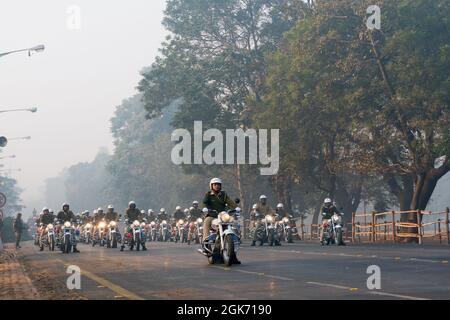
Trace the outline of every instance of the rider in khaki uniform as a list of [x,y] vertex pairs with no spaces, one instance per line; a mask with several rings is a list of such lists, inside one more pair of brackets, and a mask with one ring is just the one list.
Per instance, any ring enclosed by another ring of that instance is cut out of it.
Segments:
[[[203,241],[207,241],[207,239],[210,233],[212,221],[218,217],[218,214],[224,211],[237,208],[237,204],[227,195],[225,191],[222,191],[222,183],[221,179],[217,178],[213,178],[210,182],[210,191],[205,194],[202,205],[204,209],[205,208],[209,210],[206,214],[203,226]],[[235,256],[233,263],[236,264],[242,264]]]
[[205,195],[203,200],[202,207],[211,210],[216,210],[207,213],[204,221],[203,232],[203,239],[206,240],[209,235],[212,221],[217,218],[219,213],[226,210],[227,208],[234,209],[237,207],[236,203],[227,195],[225,191],[222,191],[222,182],[219,178],[215,178],[210,181],[210,187],[211,191],[208,191]]
[[255,219],[254,222],[255,230],[253,240],[251,246],[255,246],[258,239],[257,238],[257,234],[256,230],[261,226],[261,219],[265,218],[265,216],[270,215],[274,217],[275,219],[276,215],[273,210],[267,203],[267,198],[265,195],[261,195],[259,201],[259,202],[254,209],[254,211],[259,213],[260,215],[259,219]]

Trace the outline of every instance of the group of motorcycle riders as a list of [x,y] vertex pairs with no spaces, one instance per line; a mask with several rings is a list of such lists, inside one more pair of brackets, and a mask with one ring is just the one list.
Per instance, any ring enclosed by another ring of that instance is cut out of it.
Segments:
[[[171,240],[190,243],[194,241],[200,243],[207,240],[214,229],[212,225],[221,213],[233,209],[239,219],[240,210],[238,206],[240,199],[232,200],[222,188],[222,180],[216,177],[210,181],[210,190],[205,193],[201,206],[198,201],[193,201],[192,207],[183,210],[181,206],[177,206],[173,215],[169,215],[163,207],[157,214],[151,208],[147,211],[138,209],[134,201],[130,201],[124,215],[125,228],[122,237],[117,226],[122,216],[115,211],[113,205],[109,205],[106,212],[101,208],[95,209],[92,216],[87,210],[80,214],[76,215],[70,210],[69,204],[64,203],[61,210],[55,215],[53,211],[47,208],[43,209],[36,222],[37,228],[35,244],[39,246],[41,251],[47,246],[53,249],[55,245],[60,247],[63,252],[73,250],[74,254],[80,252],[76,245],[80,241],[95,244],[105,244],[109,247],[116,248],[120,242],[122,251],[126,244],[130,244],[130,250],[137,249],[147,250],[145,241],[164,241]],[[269,205],[266,196],[261,195],[258,203],[253,205],[250,215],[250,223],[249,228],[252,241],[251,246],[255,246],[258,241],[260,246],[266,242],[270,245],[280,246],[283,234],[283,241],[291,243],[298,234],[294,217],[285,210],[283,204],[279,203],[274,211]],[[324,227],[334,215],[342,215],[330,199],[326,198],[321,210]],[[322,227],[320,235],[320,240],[323,246],[326,228]],[[345,245],[341,236],[339,240],[339,245]],[[237,232],[240,242],[240,224]],[[241,264],[235,256],[234,263]],[[167,230],[167,237],[163,234],[162,230]],[[70,241],[70,249],[65,243]],[[113,233],[114,239],[107,235]],[[277,232],[280,225],[282,230]],[[69,235],[65,241],[65,236]]]

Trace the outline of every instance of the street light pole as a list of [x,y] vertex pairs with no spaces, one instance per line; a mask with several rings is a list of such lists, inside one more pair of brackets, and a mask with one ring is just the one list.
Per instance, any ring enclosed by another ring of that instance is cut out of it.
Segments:
[[44,51],[45,47],[44,45],[40,45],[30,48],[23,49],[11,51],[3,53],[0,53],[0,58],[7,55],[11,54],[16,53],[27,51],[28,51],[28,55],[30,56],[33,51],[37,53],[40,52]]

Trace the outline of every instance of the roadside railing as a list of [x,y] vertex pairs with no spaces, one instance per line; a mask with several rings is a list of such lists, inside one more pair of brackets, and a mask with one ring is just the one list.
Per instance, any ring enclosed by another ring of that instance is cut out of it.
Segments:
[[[448,245],[450,243],[449,207],[444,211],[436,212],[416,210],[404,211],[393,211],[378,213],[374,212],[368,213],[352,213],[351,238],[352,242],[360,242],[364,241],[373,242],[391,242],[396,243],[405,238],[417,238],[419,245],[423,243],[424,239],[431,239],[438,240],[441,244],[445,238]],[[415,217],[414,221],[410,217]]]

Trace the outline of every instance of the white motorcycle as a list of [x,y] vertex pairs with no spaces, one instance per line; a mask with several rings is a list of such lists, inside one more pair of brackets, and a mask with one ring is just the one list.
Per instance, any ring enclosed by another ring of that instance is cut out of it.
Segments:
[[[323,230],[323,240],[322,245],[327,244],[325,245],[334,244],[339,245],[343,245],[343,226],[342,217],[345,213],[338,214],[334,213],[331,219],[325,219],[322,226]],[[322,213],[323,217],[327,213]]]
[[210,264],[218,263],[222,261],[226,266],[230,266],[237,261],[237,252],[239,251],[240,243],[240,239],[233,228],[234,220],[233,214],[236,212],[240,212],[241,208],[237,208],[234,210],[230,210],[227,212],[221,212],[216,219],[213,220],[211,226],[212,229],[208,238],[204,241],[202,243],[203,250],[199,248],[199,252],[206,256]]
[[108,230],[107,243],[106,241],[107,248],[116,248],[118,247],[118,243],[121,242],[121,235],[118,229],[118,226],[116,221],[111,221],[108,226]]

